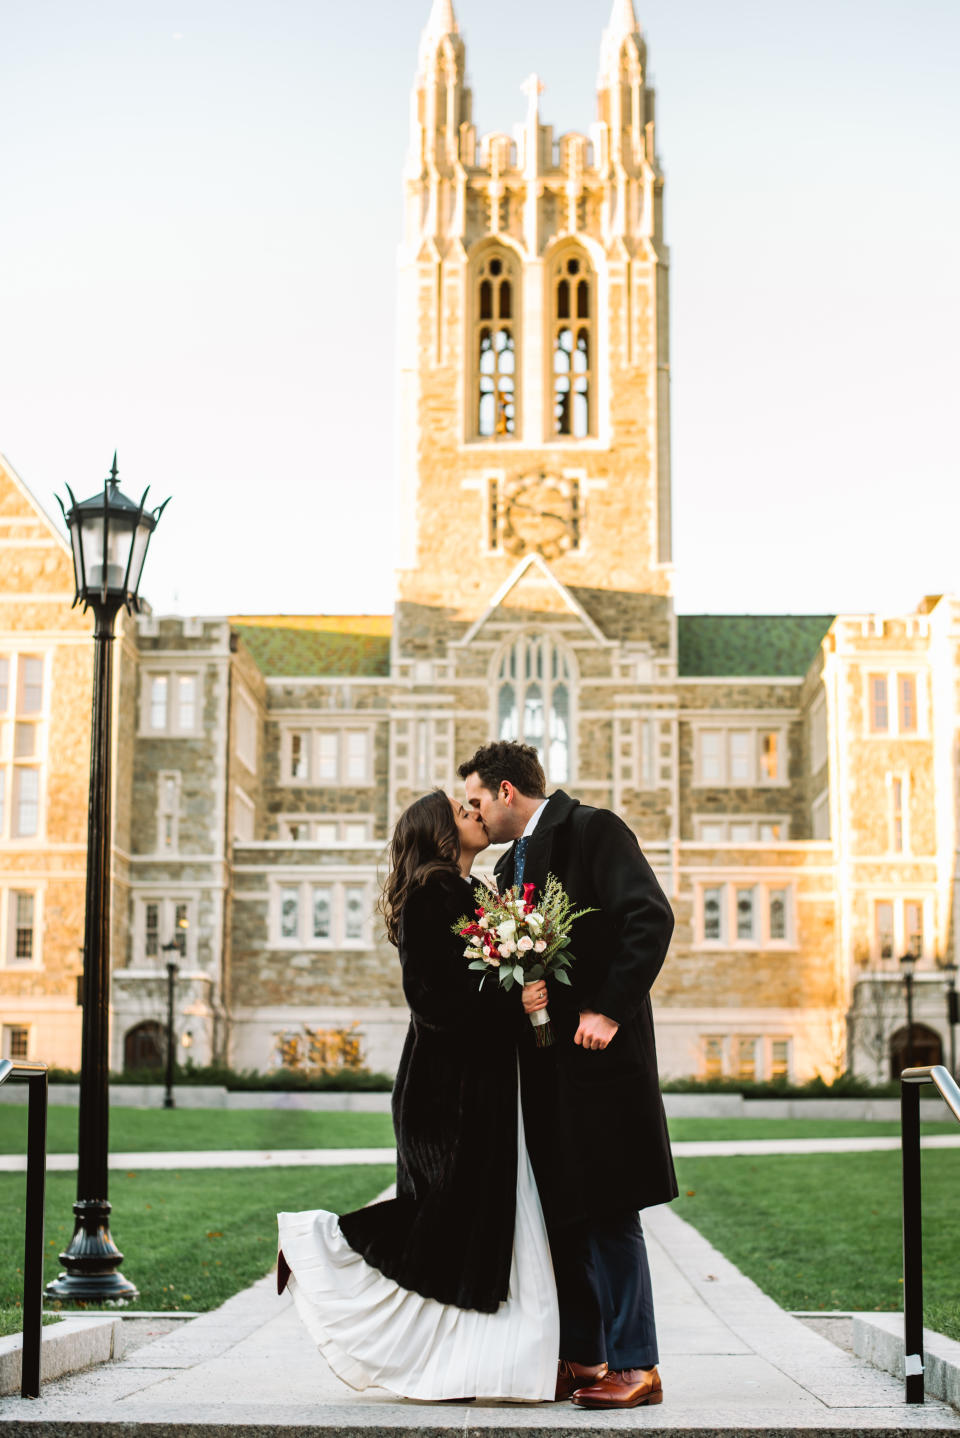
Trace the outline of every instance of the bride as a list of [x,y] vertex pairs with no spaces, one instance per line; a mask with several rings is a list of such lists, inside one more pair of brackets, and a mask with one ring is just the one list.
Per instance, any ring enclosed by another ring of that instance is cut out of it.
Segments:
[[446,1400],[476,1397],[539,1401],[555,1399],[559,1329],[556,1289],[539,1197],[527,1154],[518,1089],[516,1047],[526,1022],[518,1001],[491,982],[480,990],[451,926],[474,907],[469,877],[473,861],[490,842],[479,815],[437,790],[411,804],[395,825],[382,904],[388,935],[398,950],[411,1018],[391,1104],[397,1143],[397,1197],[339,1217],[324,1210],[279,1214],[278,1291],[289,1287],[300,1316],[333,1372],[355,1389],[378,1386],[410,1399]]

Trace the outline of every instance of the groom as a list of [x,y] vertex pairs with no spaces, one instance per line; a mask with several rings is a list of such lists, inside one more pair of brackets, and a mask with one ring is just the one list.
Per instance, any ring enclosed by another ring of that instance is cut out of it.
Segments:
[[544,773],[534,748],[503,740],[486,745],[459,767],[469,806],[480,813],[493,843],[514,842],[495,867],[499,889],[530,881],[541,891],[549,872],[557,876],[576,908],[596,908],[573,925],[571,988],[547,978],[524,987],[524,1007],[529,1013],[542,1005],[545,988],[556,1037],[555,1046],[541,1050],[532,1042],[520,1044],[521,1086],[527,1142],[548,1226],[560,1307],[560,1357],[556,1397],[589,1408],[628,1408],[662,1401],[649,1266],[637,1210],[673,1199],[678,1194],[658,1079],[650,990],[665,959],[673,928],[672,911],[631,830],[612,812],[583,805],[559,790],[546,799]]

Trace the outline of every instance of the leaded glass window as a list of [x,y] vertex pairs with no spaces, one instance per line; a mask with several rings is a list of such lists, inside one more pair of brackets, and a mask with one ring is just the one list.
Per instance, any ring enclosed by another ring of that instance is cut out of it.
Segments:
[[549,782],[553,785],[569,781],[572,769],[571,689],[573,677],[570,656],[551,636],[524,634],[513,641],[501,655],[496,674],[497,712],[497,734],[500,739],[519,740],[536,748]]
[[592,274],[584,257],[567,253],[556,262],[553,275],[553,316],[552,379],[555,435],[583,439],[592,433],[592,395],[593,335],[595,300]]
[[476,432],[482,438],[509,438],[517,432],[517,344],[515,316],[518,312],[518,271],[514,258],[504,251],[497,251],[483,258],[476,271],[475,327],[476,385]]

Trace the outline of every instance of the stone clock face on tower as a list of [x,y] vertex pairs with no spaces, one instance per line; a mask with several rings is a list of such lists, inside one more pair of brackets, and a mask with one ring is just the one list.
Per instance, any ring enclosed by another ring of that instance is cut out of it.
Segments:
[[577,482],[541,473],[522,477],[513,481],[505,491],[502,544],[507,552],[520,556],[536,551],[549,560],[579,546],[579,487]]

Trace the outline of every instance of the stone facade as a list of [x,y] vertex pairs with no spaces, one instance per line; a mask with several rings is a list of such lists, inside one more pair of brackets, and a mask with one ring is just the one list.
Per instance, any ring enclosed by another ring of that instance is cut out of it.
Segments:
[[[398,966],[375,911],[390,832],[402,808],[433,785],[455,793],[457,762],[495,735],[538,744],[551,786],[619,812],[635,831],[677,913],[675,941],[654,992],[663,1073],[801,1078],[846,1067],[880,1078],[904,1060],[902,955],[915,953],[915,1058],[931,1061],[948,1043],[943,968],[957,959],[956,910],[960,600],[931,597],[908,616],[675,615],[670,544],[668,255],[646,50],[627,0],[618,0],[602,40],[597,122],[588,135],[555,136],[541,120],[537,77],[525,84],[529,112],[515,135],[475,135],[462,39],[447,0],[437,0],[421,43],[415,87],[400,268],[400,435],[397,602],[393,615],[180,618],[143,614],[117,641],[113,1064],[146,1059],[165,1016],[166,959],[177,960],[177,1040],[182,1055],[261,1069],[275,1063],[285,1034],[356,1025],[370,1067],[393,1068],[407,1023]],[[44,770],[39,827],[30,839],[13,836],[16,699],[1,713],[7,805],[2,842],[0,1003],[5,1037],[56,1063],[77,1063],[91,626],[74,610],[68,549],[11,470],[0,473],[0,659],[43,655],[45,670],[35,759]],[[11,894],[36,895],[31,959],[16,959]]]

